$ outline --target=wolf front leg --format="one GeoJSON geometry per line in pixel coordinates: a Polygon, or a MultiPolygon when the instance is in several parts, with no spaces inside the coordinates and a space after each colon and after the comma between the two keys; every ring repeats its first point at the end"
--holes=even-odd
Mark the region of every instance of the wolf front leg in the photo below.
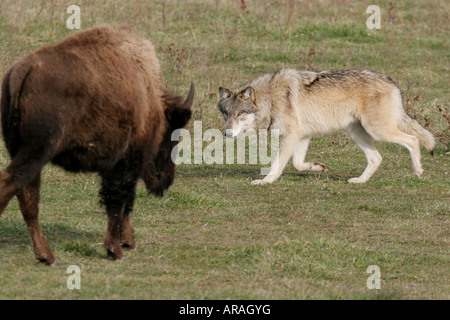
{"type": "Polygon", "coordinates": [[[292,135],[288,135],[290,136],[285,136],[281,142],[280,148],[271,166],[270,172],[264,179],[260,180],[256,180],[252,181],[252,185],[258,185],[272,183],[280,177],[286,165],[293,153],[295,149],[295,147],[299,140],[300,140],[298,136],[292,135]]]}
{"type": "Polygon", "coordinates": [[[308,162],[304,162],[306,155],[307,150],[311,139],[310,137],[299,140],[301,141],[296,144],[293,156],[293,163],[295,168],[300,171],[320,171],[324,172],[328,171],[326,165],[322,163],[314,162],[316,163],[308,162]]]}

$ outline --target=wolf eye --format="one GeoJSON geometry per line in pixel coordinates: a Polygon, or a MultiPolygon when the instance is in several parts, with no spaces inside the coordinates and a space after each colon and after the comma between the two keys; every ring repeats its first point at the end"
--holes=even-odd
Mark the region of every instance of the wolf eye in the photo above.
{"type": "Polygon", "coordinates": [[[226,116],[228,116],[228,112],[226,111],[225,111],[222,113],[226,116]]]}
{"type": "Polygon", "coordinates": [[[241,112],[238,112],[237,116],[239,117],[240,116],[246,112],[242,111],[239,111],[241,112]]]}

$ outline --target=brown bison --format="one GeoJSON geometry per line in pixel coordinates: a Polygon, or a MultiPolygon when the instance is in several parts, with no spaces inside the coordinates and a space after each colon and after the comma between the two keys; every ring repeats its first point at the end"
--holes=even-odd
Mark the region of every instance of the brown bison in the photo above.
{"type": "Polygon", "coordinates": [[[160,195],[172,184],[176,166],[171,160],[171,152],[176,143],[170,139],[173,131],[186,125],[190,118],[194,92],[193,83],[186,100],[169,92],[163,87],[160,67],[152,43],[126,28],[100,27],[77,33],[55,45],[41,48],[18,62],[5,74],[2,85],[1,110],[2,133],[11,159],[10,165],[0,173],[0,215],[12,197],[16,195],[34,245],[35,256],[41,262],[51,265],[57,263],[38,224],[38,207],[41,170],[47,162],[51,162],[71,172],[98,172],[102,180],[100,196],[108,215],[108,226],[104,245],[109,257],[119,260],[124,258],[122,248],[135,248],[134,232],[129,217],[133,206],[137,181],[142,178],[149,192],[160,195]]]}

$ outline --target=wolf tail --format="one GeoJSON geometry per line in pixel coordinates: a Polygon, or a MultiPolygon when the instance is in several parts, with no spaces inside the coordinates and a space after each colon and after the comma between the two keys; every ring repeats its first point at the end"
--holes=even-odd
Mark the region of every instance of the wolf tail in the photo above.
{"type": "Polygon", "coordinates": [[[423,127],[414,119],[405,113],[402,118],[402,120],[399,125],[399,129],[408,134],[414,135],[425,148],[429,152],[433,155],[433,151],[435,144],[435,140],[433,135],[427,130],[423,127]]]}

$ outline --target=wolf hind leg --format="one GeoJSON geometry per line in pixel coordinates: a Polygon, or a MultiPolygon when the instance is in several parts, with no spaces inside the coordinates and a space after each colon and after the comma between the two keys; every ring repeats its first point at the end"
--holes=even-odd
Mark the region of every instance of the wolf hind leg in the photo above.
{"type": "Polygon", "coordinates": [[[364,153],[368,163],[366,168],[360,177],[351,178],[347,181],[350,183],[364,183],[368,181],[373,175],[376,171],[381,163],[382,159],[374,144],[374,140],[366,131],[359,122],[351,125],[346,128],[346,130],[352,139],[364,153]]]}
{"type": "Polygon", "coordinates": [[[408,134],[402,131],[395,126],[387,123],[384,127],[374,126],[365,129],[373,136],[382,141],[386,142],[390,142],[399,144],[405,147],[410,153],[414,173],[420,178],[424,177],[423,176],[423,171],[420,159],[421,157],[419,144],[419,140],[413,135],[408,134]]]}
{"type": "Polygon", "coordinates": [[[296,145],[294,150],[293,159],[293,163],[295,168],[300,171],[321,171],[325,172],[328,171],[326,165],[321,163],[315,162],[316,163],[310,162],[304,162],[309,144],[311,138],[306,138],[299,141],[296,145]]]}

